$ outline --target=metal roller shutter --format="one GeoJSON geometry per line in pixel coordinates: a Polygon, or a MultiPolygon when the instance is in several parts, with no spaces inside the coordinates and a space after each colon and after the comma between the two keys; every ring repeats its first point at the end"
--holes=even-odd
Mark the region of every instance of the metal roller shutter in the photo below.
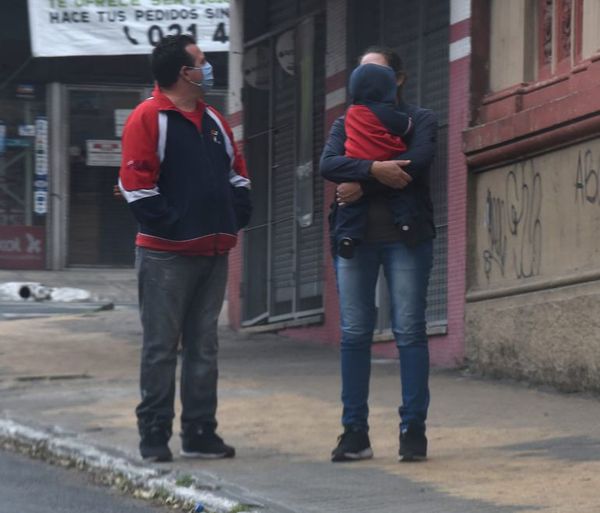
{"type": "MultiPolygon", "coordinates": [[[[447,147],[448,125],[449,28],[450,4],[448,0],[381,0],[367,5],[359,0],[351,0],[348,33],[348,47],[350,51],[348,66],[352,69],[356,64],[356,58],[368,45],[381,44],[394,48],[402,57],[408,76],[403,95],[407,101],[434,110],[439,117],[438,145],[436,157],[430,172],[431,194],[434,208],[437,237],[434,244],[434,265],[429,286],[427,315],[429,326],[446,324],[447,285],[447,147]]],[[[390,329],[389,310],[389,298],[385,287],[381,287],[379,298],[379,317],[377,325],[379,331],[386,331],[390,329]]]]}
{"type": "Polygon", "coordinates": [[[273,96],[274,122],[272,136],[273,136],[272,193],[271,201],[272,207],[272,234],[271,265],[272,293],[271,318],[293,312],[295,285],[295,254],[297,250],[294,213],[294,167],[295,145],[295,81],[293,76],[288,74],[281,66],[274,63],[273,96]]]}
{"type": "MultiPolygon", "coordinates": [[[[249,115],[244,116],[245,135],[243,149],[250,172],[252,183],[251,195],[253,208],[250,224],[244,231],[244,246],[245,256],[244,260],[243,307],[243,319],[246,324],[251,325],[264,320],[268,313],[269,239],[269,224],[270,206],[269,201],[270,179],[270,156],[269,152],[270,138],[270,75],[265,73],[261,76],[256,75],[256,80],[247,78],[247,83],[244,88],[244,109],[249,115]]],[[[266,68],[270,70],[271,42],[267,40],[255,46],[251,54],[256,56],[256,62],[265,62],[266,68]]]]}
{"type": "MultiPolygon", "coordinates": [[[[281,0],[274,0],[268,3],[267,16],[270,33],[266,39],[246,49],[246,57],[255,54],[258,48],[268,44],[269,50],[268,69],[269,85],[261,96],[247,78],[245,98],[245,125],[248,165],[255,178],[256,169],[265,169],[264,152],[268,150],[268,176],[253,180],[253,197],[268,201],[269,208],[260,212],[261,220],[255,217],[247,231],[248,235],[245,253],[246,282],[244,292],[244,320],[246,325],[262,322],[273,322],[310,314],[322,308],[323,208],[323,194],[321,181],[313,178],[323,144],[324,102],[324,20],[318,16],[314,30],[320,37],[311,38],[314,47],[310,54],[312,88],[309,92],[313,113],[309,132],[300,133],[303,119],[306,127],[306,114],[302,119],[301,96],[303,90],[305,102],[307,89],[301,90],[302,79],[298,64],[299,51],[297,39],[300,23],[307,23],[307,18],[298,19],[299,12],[307,12],[307,5],[281,0]],[[307,180],[303,182],[303,192],[299,192],[299,141],[310,132],[308,161],[312,160],[312,172],[309,189],[310,221],[300,224],[298,212],[300,195],[306,192],[307,180]],[[261,258],[266,264],[267,288],[261,287],[253,273],[260,267],[261,258]],[[281,56],[285,49],[294,53],[296,61],[295,69],[289,68],[291,61],[281,56]],[[261,313],[263,303],[267,308],[261,313]],[[264,107],[269,104],[268,114],[264,107]]],[[[311,2],[311,7],[322,7],[319,2],[311,2]]],[[[252,24],[252,20],[247,19],[246,24],[252,24]]]]}
{"type": "Polygon", "coordinates": [[[430,174],[431,194],[434,208],[437,237],[434,244],[434,266],[430,280],[427,317],[430,325],[446,323],[447,283],[447,147],[448,125],[449,22],[450,8],[448,1],[430,0],[386,0],[383,7],[384,29],[383,33],[384,43],[398,50],[404,61],[408,76],[408,80],[404,93],[405,98],[408,102],[417,104],[435,111],[439,120],[438,145],[436,156],[430,174]]]}

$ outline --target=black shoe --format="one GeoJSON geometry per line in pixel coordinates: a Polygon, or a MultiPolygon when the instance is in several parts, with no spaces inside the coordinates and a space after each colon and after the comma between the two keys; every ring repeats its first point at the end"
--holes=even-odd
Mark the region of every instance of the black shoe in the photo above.
{"type": "Polygon", "coordinates": [[[399,439],[400,443],[399,454],[399,461],[405,462],[422,461],[426,460],[427,456],[427,440],[424,429],[412,426],[409,426],[401,431],[399,439]]]}
{"type": "Polygon", "coordinates": [[[338,445],[332,452],[331,462],[336,462],[355,461],[372,458],[373,455],[368,434],[366,430],[355,430],[346,428],[343,434],[338,437],[338,445]]]}
{"type": "Polygon", "coordinates": [[[338,255],[343,258],[348,259],[353,258],[354,254],[355,242],[354,244],[353,238],[345,237],[339,240],[338,247],[338,255]]]}
{"type": "Polygon", "coordinates": [[[223,439],[216,434],[213,428],[197,428],[184,431],[181,435],[182,439],[181,457],[190,458],[217,459],[228,458],[233,458],[235,455],[235,448],[224,443],[223,439]]]}
{"type": "Polygon", "coordinates": [[[141,433],[141,440],[139,446],[141,456],[144,460],[154,462],[167,462],[172,461],[172,454],[168,446],[168,442],[171,435],[171,430],[161,427],[153,427],[141,433]]]}

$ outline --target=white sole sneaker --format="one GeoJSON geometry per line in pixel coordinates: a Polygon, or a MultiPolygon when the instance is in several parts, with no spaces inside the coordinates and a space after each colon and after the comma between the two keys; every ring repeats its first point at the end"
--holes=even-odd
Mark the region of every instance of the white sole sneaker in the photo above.
{"type": "Polygon", "coordinates": [[[343,458],[334,459],[330,460],[335,463],[353,461],[358,461],[373,458],[373,450],[369,447],[357,453],[343,453],[343,458]]]}
{"type": "Polygon", "coordinates": [[[186,452],[182,450],[180,453],[181,457],[191,459],[220,459],[231,458],[235,455],[229,455],[226,453],[210,453],[190,452],[186,452]]]}

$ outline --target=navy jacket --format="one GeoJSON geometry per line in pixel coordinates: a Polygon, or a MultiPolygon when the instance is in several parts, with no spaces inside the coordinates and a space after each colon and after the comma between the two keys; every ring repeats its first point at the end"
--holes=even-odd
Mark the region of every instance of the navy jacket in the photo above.
{"type": "MultiPolygon", "coordinates": [[[[438,123],[437,117],[433,111],[404,103],[398,107],[411,117],[414,128],[412,134],[406,138],[408,150],[397,157],[398,160],[411,160],[410,164],[404,168],[414,180],[403,190],[414,198],[415,219],[412,242],[416,243],[434,238],[435,231],[429,181],[430,168],[436,152],[438,123]]],[[[346,137],[344,125],[344,118],[340,117],[332,125],[329,136],[322,153],[319,170],[324,178],[335,183],[352,182],[360,183],[367,198],[394,190],[379,183],[368,174],[373,161],[369,160],[354,159],[344,156],[344,145],[346,137]]]]}

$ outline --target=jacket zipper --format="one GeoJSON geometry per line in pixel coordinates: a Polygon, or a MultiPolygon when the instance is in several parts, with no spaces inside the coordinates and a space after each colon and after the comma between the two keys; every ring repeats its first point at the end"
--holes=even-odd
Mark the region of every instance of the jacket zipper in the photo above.
{"type": "MultiPolygon", "coordinates": [[[[213,202],[216,195],[216,179],[214,166],[214,162],[208,150],[205,135],[203,131],[204,127],[204,116],[203,114],[202,124],[202,128],[199,132],[201,142],[203,151],[210,165],[210,171],[213,187],[215,193],[213,197],[213,202]]],[[[215,208],[215,217],[216,219],[214,233],[214,239],[213,250],[215,255],[219,255],[218,250],[219,234],[218,230],[219,222],[218,208],[215,208]]]]}

